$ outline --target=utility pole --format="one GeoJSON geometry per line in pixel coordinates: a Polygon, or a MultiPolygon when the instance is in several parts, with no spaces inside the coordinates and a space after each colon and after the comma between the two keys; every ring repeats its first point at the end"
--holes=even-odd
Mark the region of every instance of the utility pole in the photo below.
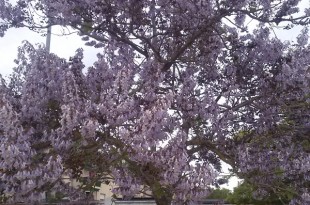
{"type": "Polygon", "coordinates": [[[47,17],[47,21],[48,25],[47,29],[46,44],[46,50],[49,54],[50,50],[51,36],[51,29],[52,31],[50,17],[50,13],[49,2],[48,4],[48,8],[47,8],[48,10],[46,11],[47,17]]]}
{"type": "Polygon", "coordinates": [[[51,25],[49,25],[47,29],[46,44],[46,48],[47,52],[50,52],[50,48],[51,38],[51,25]]]}

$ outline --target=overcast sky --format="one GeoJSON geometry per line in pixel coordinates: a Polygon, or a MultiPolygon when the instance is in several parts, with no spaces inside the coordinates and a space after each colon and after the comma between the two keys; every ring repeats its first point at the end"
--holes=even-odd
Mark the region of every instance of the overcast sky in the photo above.
{"type": "MultiPolygon", "coordinates": [[[[43,37],[39,34],[29,30],[25,28],[20,28],[18,29],[10,29],[3,38],[0,37],[0,74],[6,75],[12,72],[12,68],[15,66],[14,59],[16,59],[18,47],[22,44],[22,41],[27,40],[33,44],[40,43],[45,43],[45,37],[43,37]]],[[[77,34],[72,34],[68,36],[61,36],[53,35],[51,42],[51,52],[55,53],[59,56],[67,59],[74,54],[76,49],[81,47],[85,50],[84,57],[85,55],[84,63],[89,66],[95,61],[96,55],[100,50],[88,46],[84,46],[84,42],[82,42],[77,34]]],[[[280,30],[276,30],[276,33],[279,38],[283,40],[294,40],[300,31],[300,26],[293,29],[287,31],[280,30]]],[[[58,28],[53,28],[53,32],[57,32],[58,28]]]]}
{"type": "MultiPolygon", "coordinates": [[[[18,47],[22,45],[22,41],[26,40],[34,44],[45,44],[45,37],[43,37],[39,34],[29,30],[25,28],[20,28],[18,29],[11,29],[7,32],[3,38],[0,37],[0,74],[4,75],[4,76],[12,72],[12,69],[15,65],[14,60],[17,56],[17,51],[18,47]]],[[[51,52],[55,53],[59,56],[67,59],[74,54],[77,48],[83,48],[85,52],[84,54],[85,56],[84,63],[89,66],[95,61],[96,55],[99,51],[96,49],[88,46],[84,46],[84,42],[80,40],[80,37],[76,34],[72,34],[67,36],[61,36],[53,35],[51,42],[51,52]]],[[[59,29],[54,27],[53,26],[52,32],[56,32],[59,33],[59,29]]]]}
{"type": "MultiPolygon", "coordinates": [[[[10,29],[3,38],[0,37],[0,72],[3,76],[7,75],[12,72],[12,68],[15,66],[14,59],[16,59],[17,53],[17,48],[21,45],[23,40],[27,40],[33,44],[40,43],[45,43],[45,37],[43,37],[39,34],[24,28],[19,29],[10,29]]],[[[84,62],[86,66],[90,66],[96,59],[96,54],[101,51],[87,46],[84,46],[84,42],[82,42],[77,34],[72,34],[68,36],[62,36],[53,35],[51,43],[51,52],[55,53],[59,56],[67,59],[74,54],[76,49],[82,47],[85,51],[84,55],[85,57],[84,62]]],[[[283,40],[287,40],[291,41],[295,39],[298,34],[299,34],[301,27],[295,27],[294,29],[288,30],[275,30],[277,37],[283,40]]],[[[310,8],[310,0],[303,0],[300,4],[300,8],[310,8]]],[[[52,33],[60,33],[58,28],[53,27],[52,33]]],[[[10,0],[11,2],[14,0],[10,0]]]]}

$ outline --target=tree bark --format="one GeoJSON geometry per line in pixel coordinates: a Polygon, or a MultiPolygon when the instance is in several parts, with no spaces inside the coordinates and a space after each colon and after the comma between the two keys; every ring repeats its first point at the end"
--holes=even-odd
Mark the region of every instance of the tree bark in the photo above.
{"type": "Polygon", "coordinates": [[[156,204],[157,205],[171,205],[171,201],[172,201],[171,197],[164,196],[158,197],[154,196],[156,204]]]}
{"type": "Polygon", "coordinates": [[[152,182],[154,182],[152,186],[151,187],[152,193],[154,198],[157,205],[171,205],[172,199],[173,194],[172,193],[170,189],[166,187],[161,186],[158,182],[154,181],[152,182]]]}

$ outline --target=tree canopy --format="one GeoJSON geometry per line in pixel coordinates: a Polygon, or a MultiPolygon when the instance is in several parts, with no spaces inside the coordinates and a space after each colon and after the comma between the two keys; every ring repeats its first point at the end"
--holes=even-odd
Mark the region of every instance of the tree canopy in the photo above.
{"type": "Polygon", "coordinates": [[[26,27],[39,32],[52,25],[61,25],[78,31],[87,45],[98,48],[98,59],[89,69],[82,63],[83,52],[80,48],[70,60],[66,60],[46,51],[43,46],[33,46],[26,42],[19,48],[16,68],[8,80],[0,79],[0,168],[1,180],[6,184],[4,193],[13,200],[35,200],[40,192],[57,188],[74,195],[74,190],[62,183],[61,177],[65,174],[77,179],[84,168],[97,172],[96,180],[111,180],[118,186],[113,189],[113,193],[128,196],[151,190],[157,205],[178,204],[190,204],[206,196],[210,191],[210,185],[216,184],[217,173],[221,171],[221,161],[228,163],[235,174],[256,184],[259,188],[256,195],[264,195],[268,191],[279,192],[285,184],[290,184],[295,194],[290,204],[305,204],[309,202],[309,176],[310,92],[310,47],[308,42],[309,8],[299,11],[298,0],[76,0],[18,0],[16,6],[5,0],[0,0],[0,36],[4,36],[7,28],[26,27]],[[272,30],[275,25],[288,29],[296,25],[305,26],[295,43],[283,42],[274,36],[272,30]],[[254,29],[248,28],[249,22],[256,24],[254,29]]]}
{"type": "Polygon", "coordinates": [[[246,182],[243,182],[242,184],[237,187],[235,187],[233,193],[226,195],[228,197],[224,198],[231,203],[234,204],[240,205],[245,204],[266,205],[278,205],[289,204],[289,202],[292,198],[291,190],[289,190],[289,185],[287,188],[287,192],[283,191],[280,196],[278,192],[277,194],[271,192],[267,193],[266,194],[265,196],[257,198],[255,198],[255,191],[256,187],[246,182]]]}
{"type": "Polygon", "coordinates": [[[230,196],[232,194],[230,190],[225,188],[219,188],[212,190],[210,194],[209,194],[207,198],[210,199],[220,199],[224,200],[228,198],[228,196],[230,196]]]}

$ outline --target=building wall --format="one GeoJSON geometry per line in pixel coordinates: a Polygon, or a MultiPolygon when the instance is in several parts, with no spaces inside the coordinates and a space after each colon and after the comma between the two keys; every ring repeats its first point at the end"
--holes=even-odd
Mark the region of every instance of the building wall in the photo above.
{"type": "MultiPolygon", "coordinates": [[[[130,201],[115,200],[113,196],[112,190],[116,185],[111,182],[108,185],[104,183],[97,187],[94,187],[99,190],[95,192],[93,192],[93,200],[98,201],[96,202],[101,202],[105,205],[152,205],[156,205],[154,201],[149,198],[151,197],[141,194],[134,196],[139,199],[137,200],[128,200],[130,201]],[[144,198],[146,199],[144,201],[143,197],[144,198]]],[[[81,183],[76,180],[72,179],[68,177],[64,176],[63,179],[64,182],[75,188],[79,187],[81,183]]],[[[92,174],[85,170],[83,172],[81,177],[91,177],[92,174]]],[[[147,195],[151,195],[151,191],[146,191],[147,195]]]]}
{"type": "MultiPolygon", "coordinates": [[[[105,203],[103,204],[108,205],[112,204],[113,192],[112,194],[113,184],[109,184],[109,185],[102,183],[100,186],[95,188],[100,190],[93,192],[93,198],[95,201],[99,201],[105,203]]],[[[78,188],[81,183],[74,179],[70,179],[69,177],[65,176],[64,175],[63,180],[65,183],[69,183],[69,185],[75,188],[78,188]]],[[[83,171],[82,176],[83,177],[89,177],[90,175],[91,174],[87,171],[83,171]]]]}

